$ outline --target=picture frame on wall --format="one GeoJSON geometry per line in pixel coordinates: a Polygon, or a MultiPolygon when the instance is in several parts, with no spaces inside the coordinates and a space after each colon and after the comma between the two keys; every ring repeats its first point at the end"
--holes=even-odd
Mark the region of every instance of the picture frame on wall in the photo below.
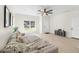
{"type": "Polygon", "coordinates": [[[35,28],[35,21],[24,21],[24,28],[35,28]]]}
{"type": "Polygon", "coordinates": [[[4,9],[4,27],[8,27],[11,26],[11,13],[7,6],[5,4],[4,9]]]}
{"type": "Polygon", "coordinates": [[[29,21],[24,21],[24,28],[29,28],[29,23],[30,25],[29,21]]]}

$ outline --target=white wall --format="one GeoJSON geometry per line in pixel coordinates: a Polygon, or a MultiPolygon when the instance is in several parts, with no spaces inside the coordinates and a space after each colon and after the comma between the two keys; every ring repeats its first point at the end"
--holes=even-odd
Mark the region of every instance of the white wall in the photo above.
{"type": "Polygon", "coordinates": [[[13,25],[19,27],[19,31],[21,32],[25,32],[28,33],[24,28],[24,20],[26,20],[29,21],[27,20],[31,21],[35,21],[36,23],[36,31],[33,33],[41,33],[50,32],[50,16],[38,16],[28,15],[18,14],[14,14],[14,24],[16,25],[13,25]]]}
{"type": "Polygon", "coordinates": [[[27,15],[18,14],[14,14],[14,21],[15,25],[13,25],[19,27],[19,31],[22,32],[27,32],[24,28],[24,20],[25,20],[29,21],[27,20],[31,21],[35,21],[36,26],[35,24],[36,28],[36,29],[35,33],[39,33],[40,29],[39,31],[40,24],[39,26],[39,19],[41,19],[37,16],[27,15]]]}
{"type": "Polygon", "coordinates": [[[12,33],[12,28],[10,27],[8,28],[4,28],[2,29],[1,27],[0,32],[0,50],[4,48],[8,40],[12,33]]]}
{"type": "Polygon", "coordinates": [[[4,24],[4,9],[3,5],[0,5],[0,28],[3,28],[4,24]]]}
{"type": "Polygon", "coordinates": [[[54,14],[51,16],[50,25],[50,32],[54,33],[54,30],[58,29],[62,29],[66,31],[67,33],[67,37],[71,37],[72,33],[71,29],[72,27],[72,18],[75,18],[74,14],[77,15],[75,14],[79,15],[79,11],[73,10],[69,11],[67,11],[59,13],[54,14]]]}

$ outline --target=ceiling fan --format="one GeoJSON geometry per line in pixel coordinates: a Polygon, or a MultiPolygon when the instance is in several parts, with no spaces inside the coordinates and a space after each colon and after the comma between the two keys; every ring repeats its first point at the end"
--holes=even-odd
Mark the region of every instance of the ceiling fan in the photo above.
{"type": "Polygon", "coordinates": [[[52,9],[48,10],[45,8],[42,10],[41,9],[37,11],[40,12],[39,14],[43,15],[41,16],[45,15],[52,14],[53,9],[52,11],[52,9]]]}

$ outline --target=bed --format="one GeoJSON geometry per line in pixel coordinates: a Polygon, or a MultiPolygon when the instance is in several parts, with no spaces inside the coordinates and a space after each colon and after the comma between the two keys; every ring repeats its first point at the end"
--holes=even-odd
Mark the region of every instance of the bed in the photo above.
{"type": "Polygon", "coordinates": [[[37,36],[35,35],[30,35],[18,33],[17,35],[17,33],[13,33],[10,37],[6,45],[0,52],[3,53],[57,53],[58,52],[58,48],[54,45],[53,45],[48,42],[44,40],[43,40],[37,36]],[[19,34],[19,35],[18,36],[18,34],[19,34]]]}

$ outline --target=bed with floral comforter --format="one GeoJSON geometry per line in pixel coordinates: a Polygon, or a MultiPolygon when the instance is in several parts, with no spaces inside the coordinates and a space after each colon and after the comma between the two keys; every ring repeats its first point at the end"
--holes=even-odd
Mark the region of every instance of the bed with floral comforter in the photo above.
{"type": "MultiPolygon", "coordinates": [[[[26,43],[24,42],[23,44],[22,42],[17,42],[15,37],[10,38],[11,41],[7,43],[7,45],[0,51],[4,53],[48,53],[48,52],[58,52],[58,48],[55,46],[47,42],[47,41],[45,41],[39,38],[38,39],[35,39],[33,36],[29,36],[32,39],[34,38],[34,40],[31,41],[32,42],[26,43]]],[[[26,39],[26,36],[25,36],[26,39]]],[[[28,36],[27,37],[28,37],[28,36]]],[[[36,36],[35,37],[36,37],[36,36]]]]}

